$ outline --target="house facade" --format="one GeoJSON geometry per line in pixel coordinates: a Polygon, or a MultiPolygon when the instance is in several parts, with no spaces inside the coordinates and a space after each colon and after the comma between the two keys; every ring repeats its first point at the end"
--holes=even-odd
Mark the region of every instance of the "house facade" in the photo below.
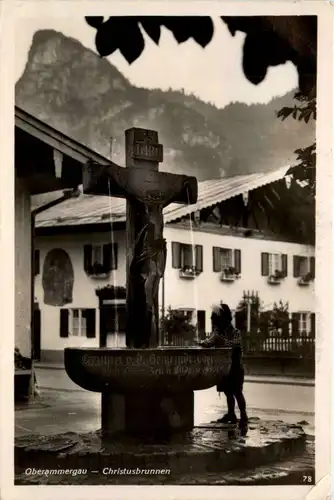
{"type": "MultiPolygon", "coordinates": [[[[314,254],[314,206],[308,202],[302,187],[285,179],[288,168],[266,174],[254,174],[200,182],[198,203],[190,206],[170,205],[164,211],[165,227],[164,234],[167,244],[166,273],[161,283],[159,302],[161,314],[165,314],[168,308],[183,310],[197,327],[197,333],[200,338],[211,330],[211,307],[221,301],[228,303],[232,311],[236,311],[245,291],[257,292],[264,310],[271,310],[276,302],[288,302],[290,314],[296,319],[295,328],[307,335],[313,335],[315,259],[314,254]]],[[[35,261],[35,298],[40,312],[41,360],[62,361],[64,347],[125,346],[125,328],[126,322],[124,293],[117,296],[100,293],[98,289],[119,288],[124,291],[126,280],[125,200],[95,196],[82,195],[42,213],[36,220],[35,261]],[[68,298],[59,306],[52,299],[55,280],[68,298]]]]}
{"type": "Polygon", "coordinates": [[[37,119],[19,107],[15,106],[15,345],[23,356],[29,358],[31,357],[32,299],[32,261],[31,257],[32,227],[31,197],[47,192],[75,189],[82,181],[82,168],[90,160],[102,165],[110,164],[111,162],[37,119]]]}

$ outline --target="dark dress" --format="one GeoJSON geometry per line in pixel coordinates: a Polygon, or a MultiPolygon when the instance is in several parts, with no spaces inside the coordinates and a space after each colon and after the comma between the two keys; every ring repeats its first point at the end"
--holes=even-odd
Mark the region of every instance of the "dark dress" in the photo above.
{"type": "Polygon", "coordinates": [[[211,317],[213,334],[205,341],[201,343],[207,347],[231,347],[231,363],[229,371],[227,375],[225,375],[217,385],[217,392],[231,392],[234,394],[242,392],[244,380],[244,369],[242,365],[242,351],[240,331],[234,328],[231,323],[227,326],[223,324],[220,314],[213,312],[211,317]]]}

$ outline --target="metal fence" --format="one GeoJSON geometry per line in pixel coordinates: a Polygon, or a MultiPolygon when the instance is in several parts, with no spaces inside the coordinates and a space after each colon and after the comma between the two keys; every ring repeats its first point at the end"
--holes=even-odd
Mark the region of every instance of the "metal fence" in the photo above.
{"type": "Polygon", "coordinates": [[[260,355],[267,356],[275,355],[278,356],[290,356],[314,358],[315,354],[315,339],[312,335],[303,334],[296,336],[284,336],[279,334],[269,335],[265,335],[262,333],[253,332],[243,335],[243,348],[244,354],[252,356],[260,355]]]}

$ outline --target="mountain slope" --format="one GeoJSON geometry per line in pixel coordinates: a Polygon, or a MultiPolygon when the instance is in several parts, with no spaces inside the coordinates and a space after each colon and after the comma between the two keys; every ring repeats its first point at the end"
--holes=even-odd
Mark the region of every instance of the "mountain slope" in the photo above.
{"type": "Polygon", "coordinates": [[[162,170],[196,175],[199,180],[229,175],[271,170],[294,161],[293,150],[310,144],[314,139],[314,126],[291,120],[282,123],[274,114],[282,107],[293,103],[293,92],[283,97],[272,100],[268,105],[248,105],[235,102],[221,110],[196,98],[176,91],[149,90],[135,87],[111,64],[83,46],[76,40],[55,31],[44,30],[36,33],[33,39],[25,71],[16,85],[16,103],[27,111],[106,156],[110,156],[111,142],[114,161],[124,165],[124,131],[133,126],[158,129],[160,141],[164,146],[164,162],[161,166],[162,170]]]}

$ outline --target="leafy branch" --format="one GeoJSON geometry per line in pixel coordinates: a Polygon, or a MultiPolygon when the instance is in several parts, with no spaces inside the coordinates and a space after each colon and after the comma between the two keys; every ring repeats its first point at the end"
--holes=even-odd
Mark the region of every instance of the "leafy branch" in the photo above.
{"type": "Polygon", "coordinates": [[[293,97],[301,103],[300,105],[296,105],[293,107],[284,107],[277,112],[277,117],[282,119],[283,121],[290,116],[294,119],[300,121],[304,120],[306,124],[312,119],[316,120],[316,116],[317,112],[316,107],[316,100],[315,98],[308,100],[302,93],[298,93],[293,97]]]}
{"type": "MultiPolygon", "coordinates": [[[[307,182],[313,196],[315,194],[316,178],[316,142],[307,147],[298,149],[294,152],[297,156],[296,160],[300,162],[290,170],[287,174],[293,174],[294,178],[301,182],[307,182]]],[[[316,98],[309,99],[304,95],[299,92],[293,97],[301,104],[290,107],[284,107],[277,112],[277,117],[283,121],[289,117],[291,117],[296,120],[308,123],[311,119],[316,120],[317,115],[316,98]]]]}

